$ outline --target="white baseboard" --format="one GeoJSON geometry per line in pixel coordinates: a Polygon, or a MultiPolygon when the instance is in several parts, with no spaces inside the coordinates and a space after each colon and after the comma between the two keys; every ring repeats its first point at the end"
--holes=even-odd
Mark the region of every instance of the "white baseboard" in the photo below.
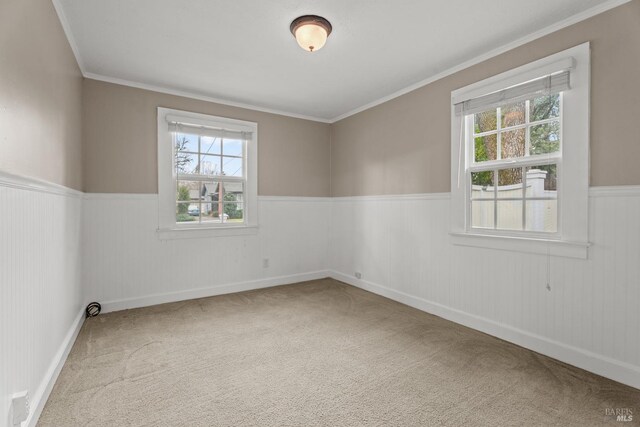
{"type": "Polygon", "coordinates": [[[272,277],[261,279],[211,287],[186,290],[124,299],[104,302],[101,303],[103,313],[143,307],[160,304],[187,300],[226,294],[245,291],[318,279],[329,277],[329,272],[325,270],[282,276],[272,277]]]}
{"type": "Polygon", "coordinates": [[[335,279],[440,317],[499,338],[566,363],[624,384],[640,389],[640,367],[613,359],[571,346],[525,331],[478,316],[455,309],[418,297],[377,284],[356,278],[330,269],[329,276],[335,279]]]}
{"type": "Polygon", "coordinates": [[[74,344],[85,319],[85,312],[83,307],[74,320],[58,351],[54,357],[47,371],[38,388],[31,398],[31,411],[25,423],[26,427],[35,427],[59,375],[74,344]]]}

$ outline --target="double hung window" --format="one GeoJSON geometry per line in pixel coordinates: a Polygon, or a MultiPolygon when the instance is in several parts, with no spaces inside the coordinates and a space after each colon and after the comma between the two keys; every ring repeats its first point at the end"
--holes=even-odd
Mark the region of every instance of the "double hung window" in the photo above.
{"type": "Polygon", "coordinates": [[[452,234],[454,242],[467,245],[533,251],[586,258],[587,237],[589,146],[589,44],[586,43],[452,92],[452,187],[452,234]]]}
{"type": "Polygon", "coordinates": [[[175,231],[205,229],[234,229],[256,225],[256,127],[254,123],[174,110],[158,108],[159,160],[160,229],[175,231]]]}
{"type": "MultiPolygon", "coordinates": [[[[469,164],[466,177],[469,181],[468,197],[470,220],[470,228],[486,230],[507,230],[556,234],[558,230],[559,198],[558,187],[558,172],[562,159],[562,92],[548,89],[553,76],[539,80],[540,89],[538,94],[532,94],[529,99],[501,103],[497,107],[485,108],[478,112],[467,114],[465,118],[467,129],[465,133],[469,164]]],[[[563,73],[557,77],[567,83],[563,89],[568,89],[568,73],[563,73]]]]}

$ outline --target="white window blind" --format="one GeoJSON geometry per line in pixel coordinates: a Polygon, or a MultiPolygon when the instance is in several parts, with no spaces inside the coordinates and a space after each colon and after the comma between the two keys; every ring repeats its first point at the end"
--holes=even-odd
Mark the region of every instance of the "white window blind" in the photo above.
{"type": "Polygon", "coordinates": [[[562,92],[570,89],[570,70],[565,70],[542,77],[498,91],[481,96],[462,101],[455,104],[455,111],[456,115],[466,115],[480,112],[506,104],[526,100],[544,94],[550,94],[562,92]]]}
{"type": "Polygon", "coordinates": [[[251,132],[222,129],[199,125],[195,125],[173,121],[168,123],[168,131],[175,133],[182,133],[194,135],[218,138],[247,140],[251,138],[251,132]]]}

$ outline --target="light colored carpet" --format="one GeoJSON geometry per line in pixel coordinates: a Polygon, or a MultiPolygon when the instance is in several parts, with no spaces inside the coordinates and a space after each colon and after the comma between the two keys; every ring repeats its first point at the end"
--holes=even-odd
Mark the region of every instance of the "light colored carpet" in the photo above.
{"type": "Polygon", "coordinates": [[[348,426],[371,425],[412,426],[416,425],[475,426],[555,425],[569,426],[622,425],[606,417],[605,408],[634,408],[634,423],[640,416],[640,391],[608,380],[478,332],[330,279],[112,313],[86,320],[39,421],[40,426],[348,426]]]}

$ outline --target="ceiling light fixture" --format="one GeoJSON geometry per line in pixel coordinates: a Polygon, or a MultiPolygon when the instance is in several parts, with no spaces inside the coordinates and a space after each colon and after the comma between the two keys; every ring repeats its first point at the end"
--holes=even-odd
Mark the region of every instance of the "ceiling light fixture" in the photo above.
{"type": "Polygon", "coordinates": [[[300,47],[307,51],[312,52],[319,50],[325,45],[326,41],[332,30],[332,26],[329,21],[322,17],[314,15],[304,15],[293,20],[290,26],[290,30],[300,47]]]}

